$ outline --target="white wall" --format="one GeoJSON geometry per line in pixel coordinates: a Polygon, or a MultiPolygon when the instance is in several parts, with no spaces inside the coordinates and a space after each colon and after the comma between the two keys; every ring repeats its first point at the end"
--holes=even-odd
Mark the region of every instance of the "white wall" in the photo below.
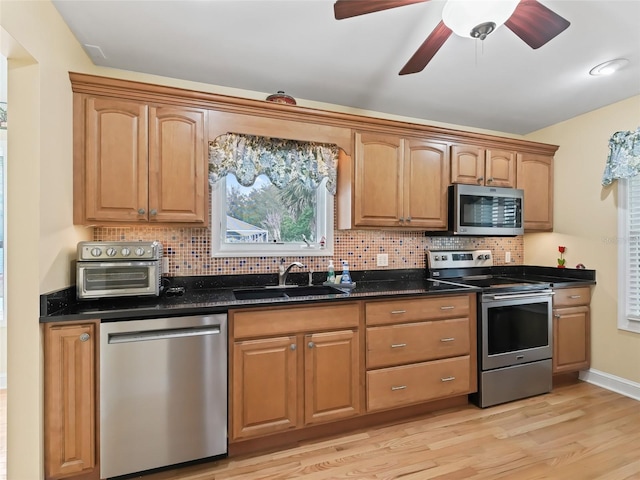
{"type": "Polygon", "coordinates": [[[640,384],[640,334],[617,330],[617,186],[601,187],[601,181],[608,152],[608,140],[613,133],[622,130],[635,130],[640,124],[640,95],[631,98],[544,129],[527,136],[527,139],[561,145],[555,157],[554,212],[554,233],[525,234],[525,263],[555,266],[558,253],[557,246],[562,245],[568,247],[565,256],[568,266],[573,267],[580,262],[597,271],[597,284],[594,288],[591,306],[592,342],[592,368],[640,384]]]}

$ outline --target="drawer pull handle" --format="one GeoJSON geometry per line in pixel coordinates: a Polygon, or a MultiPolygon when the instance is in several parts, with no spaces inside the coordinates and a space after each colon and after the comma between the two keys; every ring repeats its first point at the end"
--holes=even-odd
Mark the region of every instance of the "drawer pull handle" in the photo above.
{"type": "Polygon", "coordinates": [[[402,385],[400,386],[393,386],[391,387],[391,391],[395,391],[402,390],[406,389],[407,387],[406,385],[402,385]]]}
{"type": "Polygon", "coordinates": [[[447,338],[443,338],[439,341],[444,342],[452,342],[456,339],[453,337],[449,337],[447,338]]]}
{"type": "Polygon", "coordinates": [[[391,311],[391,314],[402,314],[406,313],[406,310],[395,310],[391,311]]]}
{"type": "Polygon", "coordinates": [[[573,299],[577,299],[581,298],[581,295],[570,295],[569,299],[570,298],[573,299]]]}
{"type": "Polygon", "coordinates": [[[440,309],[443,310],[450,310],[456,308],[453,306],[441,306],[440,309]]]}
{"type": "Polygon", "coordinates": [[[405,343],[400,343],[398,344],[391,344],[391,348],[402,348],[407,346],[407,344],[405,343]]]}
{"type": "Polygon", "coordinates": [[[441,378],[442,383],[443,382],[447,382],[454,381],[456,377],[452,376],[447,377],[441,378]]]}

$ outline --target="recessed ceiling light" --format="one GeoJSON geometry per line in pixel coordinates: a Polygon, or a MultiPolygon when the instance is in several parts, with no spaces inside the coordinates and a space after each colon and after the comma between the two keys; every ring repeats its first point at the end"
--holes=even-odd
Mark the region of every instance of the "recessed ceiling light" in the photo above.
{"type": "Polygon", "coordinates": [[[606,75],[610,75],[617,71],[621,69],[629,63],[629,60],[623,58],[619,58],[605,62],[596,66],[589,71],[590,75],[597,76],[606,75]]]}

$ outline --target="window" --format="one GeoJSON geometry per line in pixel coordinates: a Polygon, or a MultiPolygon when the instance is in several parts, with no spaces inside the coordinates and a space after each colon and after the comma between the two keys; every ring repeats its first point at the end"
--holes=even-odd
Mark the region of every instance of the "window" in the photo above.
{"type": "Polygon", "coordinates": [[[212,191],[212,257],[237,256],[329,256],[333,254],[333,196],[336,191],[338,146],[233,133],[227,133],[209,143],[209,178],[212,191]]]}
{"type": "Polygon", "coordinates": [[[292,182],[283,188],[276,187],[266,175],[259,175],[251,186],[245,187],[239,184],[234,173],[230,173],[212,186],[212,255],[221,257],[286,255],[297,256],[333,256],[333,196],[327,191],[325,178],[315,189],[300,182],[292,182]]]}
{"type": "Polygon", "coordinates": [[[618,270],[619,274],[618,285],[619,300],[618,305],[618,328],[640,333],[640,175],[627,179],[618,179],[619,206],[618,213],[618,230],[620,242],[618,246],[618,270]]]}

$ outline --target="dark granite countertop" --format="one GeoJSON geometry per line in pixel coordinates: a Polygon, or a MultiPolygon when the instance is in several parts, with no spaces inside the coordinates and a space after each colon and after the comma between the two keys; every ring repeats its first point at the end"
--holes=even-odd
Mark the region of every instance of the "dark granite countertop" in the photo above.
{"type": "MultiPolygon", "coordinates": [[[[294,296],[253,300],[237,300],[233,293],[234,289],[277,284],[277,276],[267,274],[163,278],[163,294],[159,297],[116,298],[95,300],[77,300],[74,287],[47,294],[41,295],[41,322],[65,321],[93,319],[112,320],[125,320],[184,315],[199,315],[225,312],[233,308],[246,308],[270,305],[288,305],[357,300],[369,298],[395,298],[405,296],[456,294],[479,291],[481,289],[425,279],[424,269],[353,271],[351,276],[357,287],[336,294],[305,296],[294,296]]],[[[528,266],[492,267],[495,274],[547,282],[556,287],[591,285],[595,284],[595,271],[528,266]]],[[[289,277],[289,283],[303,286],[308,280],[307,273],[292,273],[289,277]]],[[[321,284],[324,279],[324,273],[314,273],[313,284],[321,284]]]]}

